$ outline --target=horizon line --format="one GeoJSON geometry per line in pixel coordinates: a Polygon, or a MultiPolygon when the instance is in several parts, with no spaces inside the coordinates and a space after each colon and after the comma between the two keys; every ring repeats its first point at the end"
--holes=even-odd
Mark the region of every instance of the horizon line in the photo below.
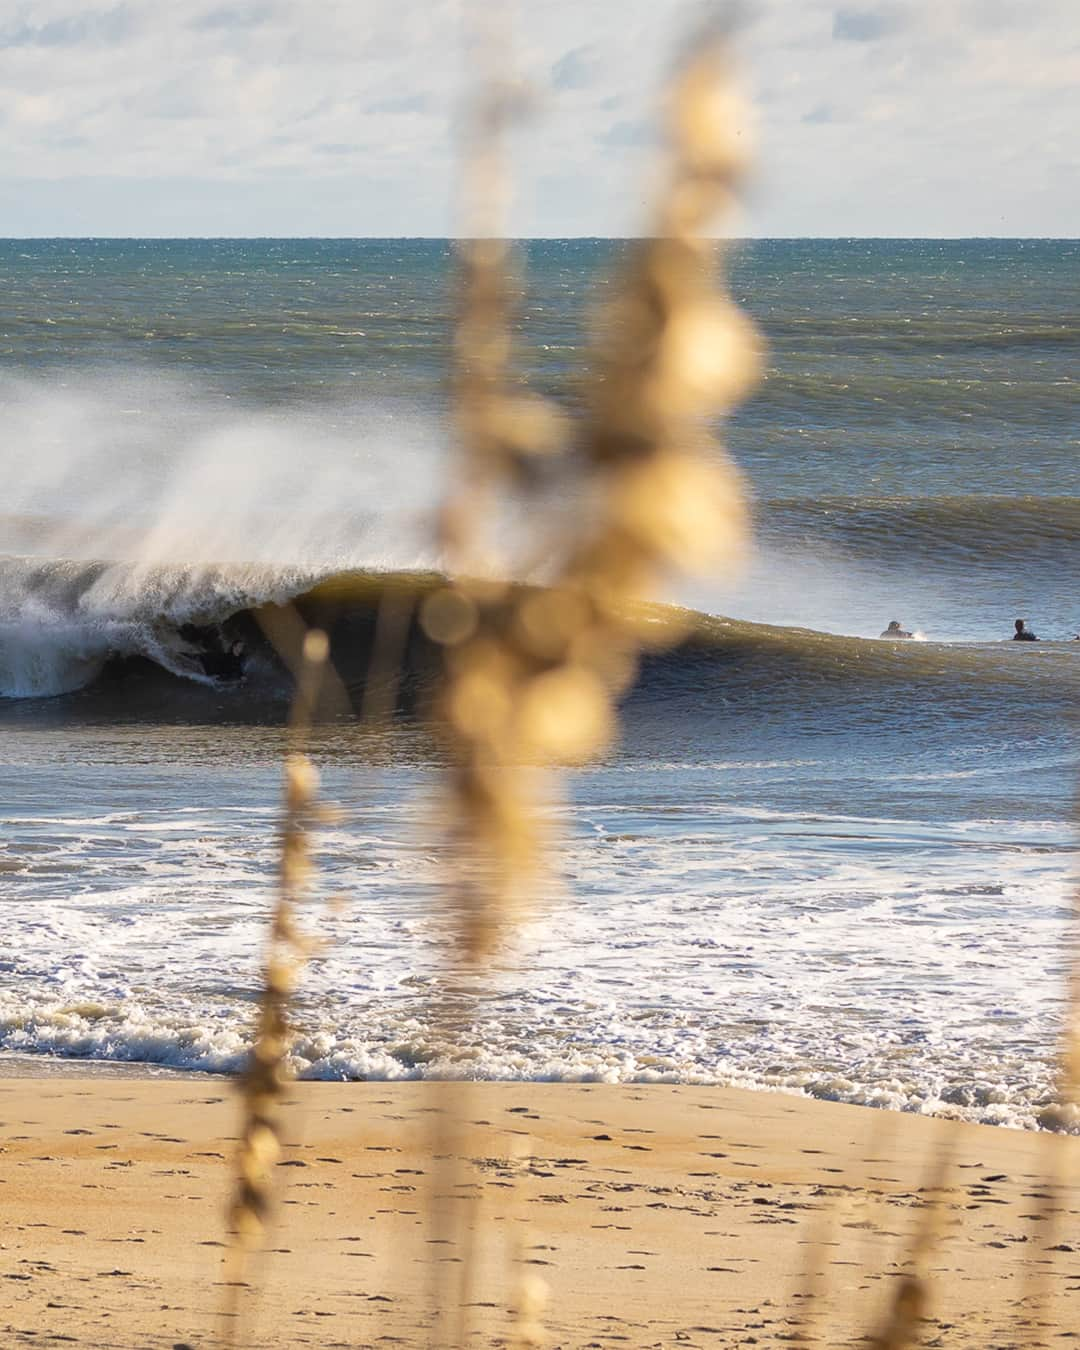
{"type": "MultiPolygon", "coordinates": [[[[417,242],[458,242],[475,236],[428,234],[403,235],[360,234],[85,234],[62,233],[0,235],[0,242],[52,242],[62,240],[77,242],[264,242],[268,241],[417,242]]],[[[711,236],[712,243],[735,243],[786,241],[857,242],[959,242],[982,241],[1026,242],[1080,242],[1080,235],[1004,234],[889,235],[885,234],[800,234],[785,233],[711,236]]],[[[656,237],[645,234],[620,234],[606,235],[584,234],[483,236],[502,238],[515,242],[634,242],[656,237]]]]}

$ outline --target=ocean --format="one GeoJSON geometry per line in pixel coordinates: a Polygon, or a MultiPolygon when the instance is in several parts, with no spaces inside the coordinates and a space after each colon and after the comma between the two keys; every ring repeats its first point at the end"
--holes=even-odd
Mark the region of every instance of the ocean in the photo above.
{"type": "MultiPolygon", "coordinates": [[[[341,904],[311,903],[306,920],[322,940],[298,1003],[297,1072],[315,1078],[479,1077],[501,1079],[725,1083],[1023,1127],[1078,1128],[1053,1081],[1073,929],[1075,740],[1072,722],[1080,665],[1080,495],[1077,491],[1078,241],[775,240],[736,246],[731,287],[768,340],[765,381],[722,432],[754,499],[755,548],[739,576],[674,583],[669,599],[700,613],[698,642],[648,659],[624,709],[619,746],[565,784],[557,875],[534,920],[483,980],[455,990],[453,1035],[431,1009],[445,1002],[441,840],[433,820],[440,757],[421,719],[423,660],[391,725],[325,724],[313,736],[326,797],[343,809],[319,839],[321,889],[341,904]],[[1042,642],[1010,643],[1015,617],[1025,617],[1042,642]],[[881,641],[893,618],[921,640],[881,641]]],[[[427,240],[0,240],[0,809],[0,1063],[48,1068],[70,1059],[156,1070],[235,1071],[246,1047],[274,878],[287,679],[257,641],[250,610],[292,596],[315,612],[337,576],[360,574],[369,593],[389,574],[438,568],[431,523],[447,477],[447,356],[454,308],[452,246],[427,240]],[[252,644],[244,683],[216,685],[185,655],[180,626],[225,624],[252,644]]],[[[592,316],[626,244],[576,239],[522,244],[518,364],[524,380],[573,408],[580,393],[592,316]]],[[[371,600],[360,599],[334,621],[334,658],[355,693],[370,649],[371,600]]]]}

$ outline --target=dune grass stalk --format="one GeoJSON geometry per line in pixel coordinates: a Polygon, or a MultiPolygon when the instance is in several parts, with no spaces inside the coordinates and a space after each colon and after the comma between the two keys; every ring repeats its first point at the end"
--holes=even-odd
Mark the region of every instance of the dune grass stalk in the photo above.
{"type": "Polygon", "coordinates": [[[261,1244],[271,1212],[273,1168],[281,1156],[281,1098],[289,1078],[290,1002],[313,945],[298,922],[298,907],[309,888],[311,876],[310,831],[322,816],[317,801],[318,773],[304,749],[318,699],[329,647],[325,632],[309,630],[302,644],[302,660],[288,731],[289,744],[284,767],[283,804],[279,882],[272,916],[252,1050],[240,1082],[242,1121],[235,1161],[235,1187],[228,1214],[231,1241],[227,1343],[235,1343],[240,1336],[241,1293],[249,1257],[261,1244]]]}

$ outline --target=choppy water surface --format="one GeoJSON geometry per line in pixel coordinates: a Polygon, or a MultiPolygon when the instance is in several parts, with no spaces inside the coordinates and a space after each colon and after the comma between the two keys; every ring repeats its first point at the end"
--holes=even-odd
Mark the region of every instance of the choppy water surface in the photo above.
{"type": "MultiPolygon", "coordinates": [[[[627,707],[621,748],[569,785],[559,892],[549,895],[525,942],[480,988],[447,991],[440,982],[439,846],[429,804],[439,770],[423,731],[406,719],[385,735],[343,725],[320,730],[316,751],[345,817],[322,841],[325,884],[346,898],[340,914],[310,914],[327,943],[308,978],[297,1067],[313,1076],[475,1075],[733,1082],[1021,1125],[1069,1123],[1055,1104],[1051,1058],[1060,1025],[1075,840],[1071,822],[1076,757],[1070,721],[1080,671],[1076,389],[1075,242],[797,242],[750,245],[735,257],[735,286],[770,338],[769,375],[728,436],[757,500],[758,545],[742,579],[688,587],[679,598],[712,616],[690,648],[650,661],[627,707]],[[884,644],[875,635],[896,617],[926,641],[884,644]],[[1004,643],[1020,614],[1049,642],[1004,643]],[[436,999],[456,1030],[451,1046],[431,1018],[436,999]]],[[[439,242],[0,242],[0,402],[5,499],[0,529],[0,754],[5,764],[0,872],[0,1045],[8,1055],[77,1056],[214,1070],[235,1068],[243,1051],[273,879],[280,721],[288,690],[271,661],[257,655],[242,688],[216,689],[186,662],[174,636],[183,621],[242,623],[254,604],[307,591],[325,575],[438,565],[427,538],[443,470],[449,249],[439,242]]],[[[554,389],[583,368],[584,300],[621,251],[604,242],[530,244],[522,310],[523,364],[538,387],[554,389]]],[[[363,604],[335,631],[335,652],[347,677],[369,648],[363,604]]]]}

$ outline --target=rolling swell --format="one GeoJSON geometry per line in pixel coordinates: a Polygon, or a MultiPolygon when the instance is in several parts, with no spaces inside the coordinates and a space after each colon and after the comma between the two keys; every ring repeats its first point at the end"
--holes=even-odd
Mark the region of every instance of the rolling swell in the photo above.
{"type": "Polygon", "coordinates": [[[1044,562],[1076,569],[1080,548],[1080,498],[1069,496],[1045,497],[1036,496],[952,495],[927,497],[855,496],[780,499],[760,503],[757,509],[758,525],[766,540],[803,546],[829,546],[863,559],[891,561],[917,556],[921,562],[956,564],[978,563],[981,569],[1001,565],[1030,567],[1044,562]]]}
{"type": "MultiPolygon", "coordinates": [[[[0,561],[0,695],[6,700],[55,702],[127,719],[172,708],[179,720],[228,717],[281,720],[290,696],[287,606],[330,634],[332,659],[351,712],[361,707],[373,676],[389,681],[398,711],[415,712],[439,669],[439,654],[416,621],[419,601],[443,580],[437,573],[357,571],[312,575],[288,569],[160,566],[8,559],[0,561]],[[207,626],[244,641],[250,653],[244,682],[226,688],[204,674],[179,632],[186,623],[207,626]]],[[[1080,685],[1080,645],[1046,642],[1035,648],[1007,643],[888,642],[682,611],[678,613],[685,636],[675,649],[646,657],[630,709],[652,704],[730,706],[752,703],[806,714],[829,690],[844,701],[879,701],[888,691],[1014,703],[1072,698],[1080,685]]],[[[881,521],[896,517],[895,503],[880,503],[878,532],[866,501],[772,504],[781,520],[843,535],[847,548],[881,547],[881,521]]],[[[920,532],[933,539],[942,521],[968,528],[974,548],[983,510],[965,498],[907,509],[907,542],[890,535],[899,549],[920,532]]],[[[1062,502],[1048,532],[1045,502],[1031,508],[1031,527],[1052,542],[1069,529],[1078,507],[1062,502]]],[[[1015,502],[1017,520],[1029,509],[1015,502]]]]}
{"type": "Polygon", "coordinates": [[[1034,314],[1011,315],[1009,323],[1002,323],[989,314],[974,317],[969,313],[943,313],[936,311],[921,314],[893,316],[876,312],[863,316],[848,314],[768,317],[768,332],[773,341],[813,343],[816,348],[847,347],[857,343],[877,353],[903,354],[927,352],[971,353],[1009,351],[1019,348],[1066,353],[1080,346],[1080,325],[1034,314]]]}

